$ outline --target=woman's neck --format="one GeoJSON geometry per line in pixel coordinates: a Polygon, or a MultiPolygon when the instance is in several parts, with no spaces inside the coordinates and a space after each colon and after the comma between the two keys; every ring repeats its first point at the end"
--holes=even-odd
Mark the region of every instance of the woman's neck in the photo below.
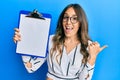
{"type": "Polygon", "coordinates": [[[63,43],[70,43],[79,42],[78,38],[75,36],[73,37],[65,37],[65,42],[63,43]]]}
{"type": "Polygon", "coordinates": [[[69,54],[71,51],[72,50],[77,46],[80,42],[77,37],[66,37],[64,43],[64,45],[66,49],[67,54],[69,54]]]}

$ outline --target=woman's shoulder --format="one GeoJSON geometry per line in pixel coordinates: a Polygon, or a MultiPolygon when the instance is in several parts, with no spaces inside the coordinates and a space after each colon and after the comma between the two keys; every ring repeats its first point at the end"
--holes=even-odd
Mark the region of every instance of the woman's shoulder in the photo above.
{"type": "Polygon", "coordinates": [[[52,40],[55,35],[53,34],[52,33],[49,37],[49,40],[52,40]]]}
{"type": "Polygon", "coordinates": [[[56,35],[53,34],[51,35],[49,35],[49,44],[52,44],[53,42],[53,37],[56,35]]]}

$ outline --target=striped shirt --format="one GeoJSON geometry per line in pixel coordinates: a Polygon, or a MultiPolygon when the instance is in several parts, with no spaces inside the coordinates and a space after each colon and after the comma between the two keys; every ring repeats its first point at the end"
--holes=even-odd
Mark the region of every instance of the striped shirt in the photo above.
{"type": "MultiPolygon", "coordinates": [[[[66,50],[64,46],[62,48],[62,55],[60,56],[58,56],[58,54],[57,50],[55,54],[51,56],[52,55],[48,54],[47,58],[39,58],[35,57],[27,56],[22,56],[22,58],[24,62],[24,64],[28,61],[32,63],[32,68],[28,68],[25,66],[29,73],[31,73],[37,70],[45,61],[47,59],[48,69],[47,77],[52,78],[54,80],[91,80],[93,74],[94,68],[94,64],[92,67],[88,62],[85,66],[82,62],[83,56],[80,52],[80,45],[79,43],[76,47],[71,50],[69,54],[66,53],[66,50]]],[[[54,36],[50,36],[48,50],[49,52],[50,50],[51,49],[53,44],[52,41],[52,37],[54,36]]]]}

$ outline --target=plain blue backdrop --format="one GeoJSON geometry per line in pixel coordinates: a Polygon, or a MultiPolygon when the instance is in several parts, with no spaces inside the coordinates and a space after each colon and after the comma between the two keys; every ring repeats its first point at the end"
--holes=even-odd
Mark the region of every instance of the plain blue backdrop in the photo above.
{"type": "Polygon", "coordinates": [[[34,73],[30,74],[26,71],[22,62],[21,57],[20,55],[16,54],[16,43],[15,45],[12,38],[14,34],[14,28],[17,27],[18,27],[19,11],[21,10],[25,10],[32,11],[33,9],[37,9],[40,11],[38,12],[48,13],[52,15],[52,19],[50,31],[50,34],[53,34],[55,31],[56,25],[59,15],[65,6],[71,3],[78,3],[82,6],[86,13],[88,19],[89,25],[89,33],[91,37],[94,41],[99,41],[102,47],[105,44],[109,45],[108,46],[108,48],[107,48],[99,54],[97,59],[96,62],[94,75],[92,80],[120,80],[119,78],[120,74],[120,60],[119,45],[120,35],[119,37],[120,31],[119,32],[120,28],[120,1],[118,0],[1,0],[0,5],[0,80],[45,80],[47,69],[47,65],[48,64],[44,63],[41,68],[34,73]]]}

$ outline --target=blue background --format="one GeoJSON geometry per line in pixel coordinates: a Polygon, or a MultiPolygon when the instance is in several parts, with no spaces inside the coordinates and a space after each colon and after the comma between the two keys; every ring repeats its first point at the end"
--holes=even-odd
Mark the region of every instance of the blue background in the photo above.
{"type": "Polygon", "coordinates": [[[120,1],[118,0],[1,0],[0,5],[0,80],[45,80],[47,69],[47,65],[45,62],[39,70],[34,73],[30,74],[25,69],[21,59],[21,56],[15,53],[16,47],[16,43],[15,45],[12,38],[14,34],[14,28],[19,26],[18,25],[19,11],[21,10],[25,10],[32,11],[33,9],[37,9],[41,12],[46,13],[48,13],[52,15],[52,20],[51,25],[50,34],[53,34],[55,31],[57,19],[58,19],[59,15],[65,6],[69,4],[70,3],[79,3],[84,9],[88,18],[89,26],[89,33],[91,37],[94,41],[99,41],[102,47],[105,44],[109,45],[108,46],[108,48],[107,48],[99,54],[97,59],[96,62],[95,71],[92,80],[119,80],[120,72],[120,64],[119,60],[120,60],[119,48],[120,28],[119,29],[120,23],[120,1]]]}

